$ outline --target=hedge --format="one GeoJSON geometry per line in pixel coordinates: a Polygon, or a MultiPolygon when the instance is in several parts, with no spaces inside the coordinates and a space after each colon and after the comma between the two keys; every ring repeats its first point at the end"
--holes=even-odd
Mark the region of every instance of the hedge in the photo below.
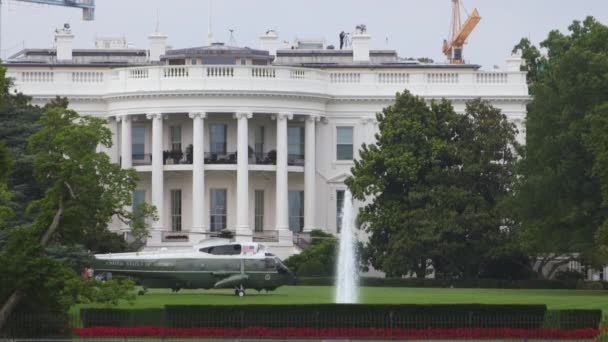
{"type": "Polygon", "coordinates": [[[602,319],[602,310],[550,310],[546,312],[544,328],[568,330],[573,330],[591,328],[598,328],[602,319]]]}
{"type": "MultiPolygon", "coordinates": [[[[382,278],[362,277],[360,280],[360,286],[377,287],[386,287],[441,288],[493,288],[516,289],[585,289],[594,290],[608,288],[608,283],[600,282],[588,282],[573,280],[547,280],[541,279],[519,280],[483,279],[458,279],[454,280],[444,279],[393,278],[382,278]]],[[[336,280],[331,277],[303,277],[298,279],[297,285],[304,286],[334,286],[336,280]]]]}
{"type": "Polygon", "coordinates": [[[332,327],[421,328],[485,327],[533,329],[543,327],[546,305],[480,305],[476,304],[444,305],[390,305],[358,304],[347,305],[339,304],[316,304],[312,305],[205,305],[201,306],[167,305],[163,313],[162,309],[133,310],[105,309],[81,309],[81,318],[84,327],[101,326],[114,326],[118,327],[151,325],[183,328],[198,327],[233,328],[260,327],[294,327],[321,328],[332,327]]]}
{"type": "Polygon", "coordinates": [[[0,337],[21,338],[60,336],[69,336],[71,332],[68,315],[63,312],[37,312],[33,313],[17,312],[10,315],[7,320],[6,325],[0,333],[0,337]]]}
{"type": "Polygon", "coordinates": [[[122,327],[145,326],[150,326],[163,325],[165,322],[165,310],[161,308],[147,309],[121,309],[99,308],[84,308],[80,310],[80,316],[83,327],[105,326],[122,327]]]}

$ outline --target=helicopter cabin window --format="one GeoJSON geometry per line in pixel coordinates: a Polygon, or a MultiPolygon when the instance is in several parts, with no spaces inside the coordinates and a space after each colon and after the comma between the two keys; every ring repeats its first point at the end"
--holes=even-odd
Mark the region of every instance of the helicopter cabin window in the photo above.
{"type": "Polygon", "coordinates": [[[199,249],[200,252],[202,252],[214,255],[240,255],[241,253],[241,245],[239,244],[235,244],[233,245],[223,245],[207,247],[199,249]]]}

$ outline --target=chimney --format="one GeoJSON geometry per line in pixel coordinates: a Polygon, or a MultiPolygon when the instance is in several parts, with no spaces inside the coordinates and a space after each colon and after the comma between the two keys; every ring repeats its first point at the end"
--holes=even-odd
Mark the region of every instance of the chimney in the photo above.
{"type": "Polygon", "coordinates": [[[506,61],[507,65],[507,71],[510,72],[516,72],[521,71],[521,66],[524,65],[524,61],[521,56],[521,53],[518,51],[510,56],[506,61]]]}
{"type": "Polygon", "coordinates": [[[279,42],[277,33],[273,30],[268,30],[265,34],[260,37],[260,45],[262,50],[266,50],[268,51],[270,55],[276,56],[276,52],[279,48],[279,42]]]}
{"type": "Polygon", "coordinates": [[[56,55],[57,61],[63,61],[63,62],[72,60],[73,40],[74,36],[71,32],[70,25],[66,23],[62,29],[55,29],[55,37],[56,55]]]}
{"type": "Polygon", "coordinates": [[[157,32],[148,35],[149,45],[149,60],[152,62],[156,62],[160,61],[160,56],[165,54],[167,46],[166,44],[167,40],[167,36],[157,32]]]}
{"type": "Polygon", "coordinates": [[[365,25],[358,25],[355,31],[352,36],[353,62],[370,62],[370,44],[371,36],[367,32],[365,25]]]}

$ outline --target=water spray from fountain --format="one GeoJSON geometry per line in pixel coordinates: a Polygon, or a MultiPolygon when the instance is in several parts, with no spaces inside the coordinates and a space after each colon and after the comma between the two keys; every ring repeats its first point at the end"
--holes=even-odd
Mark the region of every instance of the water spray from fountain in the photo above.
{"type": "Polygon", "coordinates": [[[346,190],[344,196],[342,215],[342,226],[340,234],[339,247],[339,252],[336,266],[337,270],[335,301],[337,303],[358,303],[359,296],[358,285],[358,279],[359,277],[356,256],[356,241],[354,227],[354,218],[352,198],[350,191],[346,190]]]}

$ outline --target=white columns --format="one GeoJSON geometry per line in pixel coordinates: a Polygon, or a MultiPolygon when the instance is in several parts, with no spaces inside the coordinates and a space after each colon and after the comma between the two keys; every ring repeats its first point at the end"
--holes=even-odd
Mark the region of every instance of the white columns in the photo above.
{"type": "MultiPolygon", "coordinates": [[[[121,122],[121,130],[120,153],[120,164],[123,169],[128,169],[132,167],[132,131],[131,120],[130,116],[126,115],[118,116],[117,115],[116,120],[121,122]]],[[[126,223],[122,222],[121,227],[124,231],[129,230],[130,226],[126,223]]],[[[125,205],[124,210],[130,212],[131,208],[125,205]]]]}
{"type": "Polygon", "coordinates": [[[304,223],[303,232],[311,232],[315,227],[315,210],[316,196],[315,192],[316,186],[316,166],[315,161],[316,157],[315,152],[315,122],[319,120],[319,116],[310,116],[306,117],[305,124],[305,164],[304,181],[305,185],[304,198],[304,223]]]}
{"type": "Polygon", "coordinates": [[[164,219],[163,221],[164,207],[164,186],[163,163],[163,148],[162,144],[163,136],[163,118],[161,113],[151,113],[146,115],[147,118],[152,120],[152,203],[157,209],[158,220],[153,222],[151,236],[152,234],[151,243],[161,243],[161,232],[163,229],[164,219]]]}
{"type": "Polygon", "coordinates": [[[288,181],[287,158],[287,120],[294,118],[292,113],[280,113],[276,116],[277,128],[277,133],[276,180],[276,211],[275,224],[278,231],[280,242],[292,242],[292,235],[289,229],[288,212],[288,181]]]}
{"type": "Polygon", "coordinates": [[[111,162],[116,164],[119,163],[119,156],[118,133],[118,117],[109,117],[108,120],[108,125],[112,135],[111,140],[112,146],[107,149],[109,154],[110,160],[111,162]]]}
{"type": "Polygon", "coordinates": [[[235,117],[238,121],[237,142],[237,199],[236,230],[237,241],[251,241],[252,233],[249,224],[249,181],[248,158],[248,119],[252,118],[252,113],[243,112],[235,113],[235,117]]]}
{"type": "Polygon", "coordinates": [[[127,115],[126,115],[116,117],[118,118],[116,119],[121,121],[121,164],[122,168],[127,169],[132,167],[132,133],[131,118],[127,115]]]}
{"type": "MultiPolygon", "coordinates": [[[[189,117],[193,119],[193,159],[192,190],[192,226],[191,231],[197,233],[201,233],[205,232],[204,217],[205,179],[204,181],[204,120],[206,117],[206,113],[200,112],[189,113],[189,117]]],[[[205,238],[202,234],[201,236],[192,236],[191,238],[196,239],[195,242],[205,238]]]]}

